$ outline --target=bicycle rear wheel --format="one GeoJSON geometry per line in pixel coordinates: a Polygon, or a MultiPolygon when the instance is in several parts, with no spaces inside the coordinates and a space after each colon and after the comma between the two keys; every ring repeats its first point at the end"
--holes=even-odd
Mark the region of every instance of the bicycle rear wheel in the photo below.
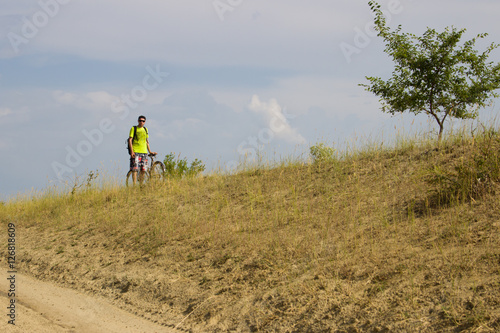
{"type": "Polygon", "coordinates": [[[153,180],[162,180],[166,171],[166,169],[164,165],[161,161],[156,161],[151,168],[149,174],[150,179],[153,180]]]}
{"type": "Polygon", "coordinates": [[[133,175],[132,176],[133,172],[134,171],[129,171],[126,176],[126,186],[128,187],[129,185],[133,185],[133,177],[132,179],[133,175]]]}

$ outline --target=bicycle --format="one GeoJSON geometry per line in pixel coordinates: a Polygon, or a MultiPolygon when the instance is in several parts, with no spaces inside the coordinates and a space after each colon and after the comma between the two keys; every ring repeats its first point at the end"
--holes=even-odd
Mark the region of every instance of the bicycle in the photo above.
{"type": "MultiPolygon", "coordinates": [[[[137,180],[139,181],[139,185],[143,183],[146,176],[150,180],[162,180],[165,174],[166,170],[165,165],[160,161],[155,161],[156,155],[157,154],[148,154],[152,162],[149,164],[149,169],[145,171],[137,171],[138,175],[137,176],[137,180]]],[[[129,184],[133,184],[133,180],[132,176],[134,171],[130,170],[126,176],[126,186],[129,186],[129,184]]]]}

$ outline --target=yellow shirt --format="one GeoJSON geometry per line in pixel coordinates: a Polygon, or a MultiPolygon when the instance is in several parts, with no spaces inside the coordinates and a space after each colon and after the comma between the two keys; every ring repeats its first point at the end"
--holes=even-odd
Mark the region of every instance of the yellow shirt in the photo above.
{"type": "MultiPolygon", "coordinates": [[[[137,127],[136,136],[136,140],[133,140],[132,143],[133,151],[136,153],[148,153],[147,144],[146,140],[149,138],[148,134],[144,128],[145,127],[137,127]]],[[[134,137],[134,127],[132,127],[129,134],[129,137],[132,138],[134,137]]]]}

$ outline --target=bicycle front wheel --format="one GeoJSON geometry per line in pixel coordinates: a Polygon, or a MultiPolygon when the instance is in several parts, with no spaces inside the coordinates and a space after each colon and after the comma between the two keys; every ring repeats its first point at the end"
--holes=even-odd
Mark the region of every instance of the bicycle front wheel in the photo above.
{"type": "Polygon", "coordinates": [[[161,161],[156,161],[151,168],[150,171],[149,175],[151,180],[162,180],[166,171],[166,169],[164,165],[161,161]]]}
{"type": "MultiPolygon", "coordinates": [[[[145,171],[136,171],[136,183],[138,183],[141,185],[143,184],[145,180],[147,180],[148,173],[145,171]]],[[[130,171],[127,173],[126,180],[126,187],[135,185],[133,179],[133,177],[134,171],[130,171]]]]}

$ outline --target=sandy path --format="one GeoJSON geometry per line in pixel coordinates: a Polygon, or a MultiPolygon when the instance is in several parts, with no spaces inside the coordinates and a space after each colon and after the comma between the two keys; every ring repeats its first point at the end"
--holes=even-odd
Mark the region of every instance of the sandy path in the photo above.
{"type": "Polygon", "coordinates": [[[108,303],[103,299],[89,296],[70,289],[61,288],[50,283],[37,280],[21,274],[16,274],[16,326],[8,324],[8,312],[9,300],[6,293],[9,288],[9,282],[6,274],[1,274],[0,283],[0,310],[0,332],[35,332],[39,333],[50,332],[65,332],[86,333],[113,332],[122,333],[129,332],[134,333],[145,332],[149,333],[178,332],[172,329],[155,324],[126,312],[108,303]]]}

